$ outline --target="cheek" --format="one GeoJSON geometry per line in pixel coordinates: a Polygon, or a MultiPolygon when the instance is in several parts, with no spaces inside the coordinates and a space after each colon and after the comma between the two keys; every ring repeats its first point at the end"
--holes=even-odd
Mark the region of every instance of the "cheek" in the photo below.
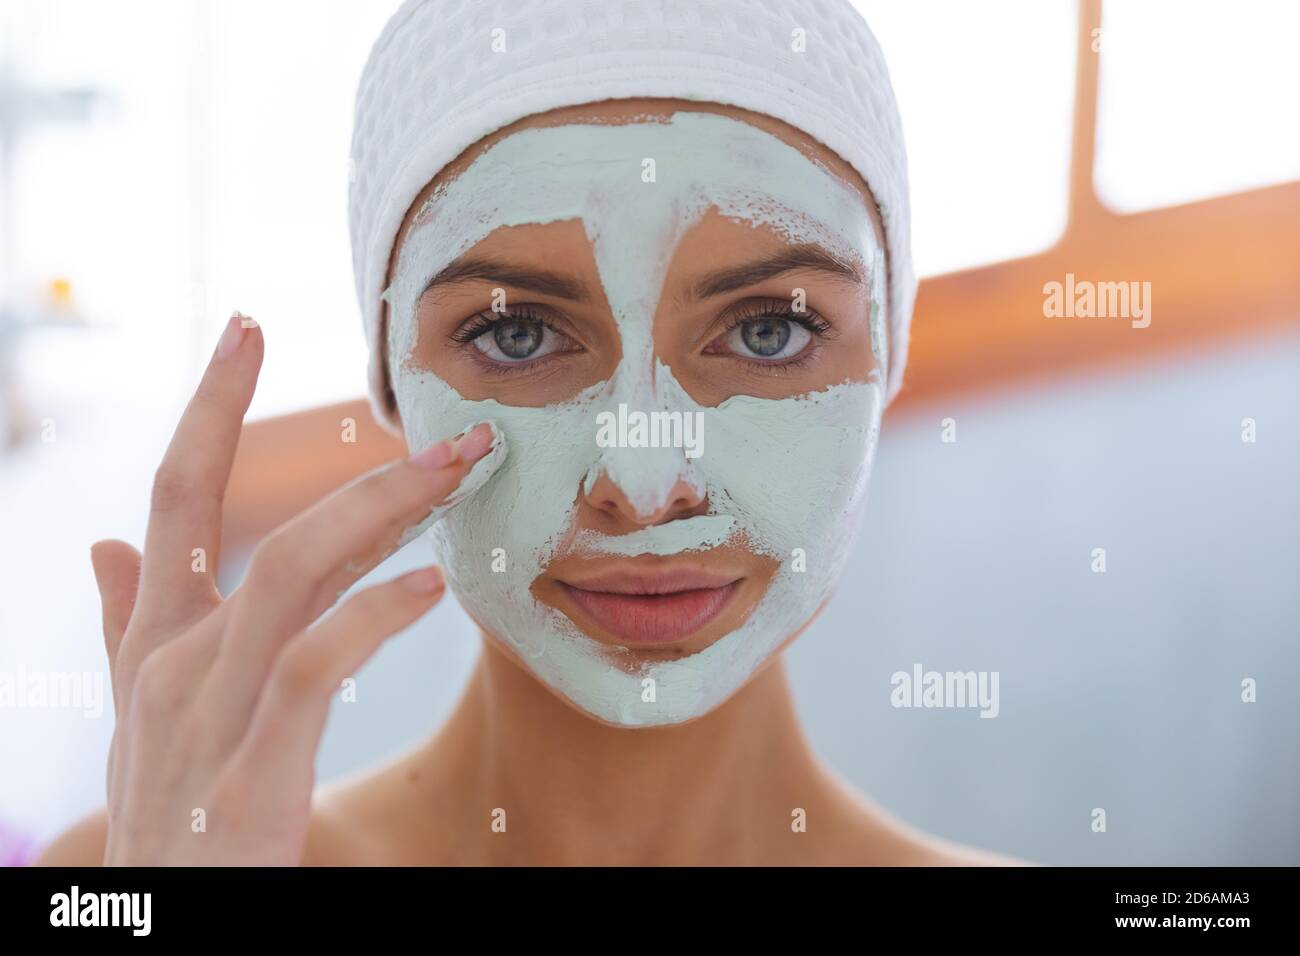
{"type": "Polygon", "coordinates": [[[805,398],[770,401],[744,397],[732,399],[706,414],[706,453],[702,457],[715,507],[726,513],[735,513],[752,532],[755,547],[780,561],[788,559],[793,548],[831,548],[846,526],[853,524],[863,503],[879,428],[882,392],[878,381],[838,386],[805,398]]]}
{"type": "Polygon", "coordinates": [[[591,413],[578,402],[546,408],[511,407],[492,401],[474,401],[459,397],[446,385],[428,374],[407,390],[406,402],[429,408],[427,422],[434,416],[454,433],[466,424],[486,418],[492,420],[505,437],[510,453],[490,481],[433,527],[430,536],[437,559],[447,570],[449,585],[466,609],[490,633],[510,643],[528,661],[545,651],[551,623],[543,607],[531,596],[531,587],[555,548],[562,542],[572,522],[577,492],[593,455],[586,448],[593,442],[586,423],[591,413]]]}

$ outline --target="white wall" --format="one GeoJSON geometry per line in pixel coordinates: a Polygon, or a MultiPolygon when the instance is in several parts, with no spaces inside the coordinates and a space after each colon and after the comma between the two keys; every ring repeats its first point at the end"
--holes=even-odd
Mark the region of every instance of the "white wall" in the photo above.
{"type": "Polygon", "coordinates": [[[1300,864],[1300,340],[1293,337],[966,403],[939,406],[905,422],[887,422],[869,511],[855,561],[828,614],[791,649],[792,671],[812,737],[834,765],[904,818],[944,834],[1047,863],[1124,864],[1300,864]],[[972,711],[896,709],[888,704],[889,675],[919,662],[927,669],[1000,671],[1000,716],[982,720],[972,711]],[[1258,681],[1258,703],[1242,704],[1240,681],[1247,676],[1258,681]],[[958,442],[941,444],[939,421],[955,417],[958,442]],[[1257,419],[1258,442],[1241,442],[1243,417],[1257,419]],[[1107,833],[1090,832],[1090,812],[1106,809],[1107,833]],[[1106,548],[1107,573],[1093,574],[1091,551],[1106,548]]]}

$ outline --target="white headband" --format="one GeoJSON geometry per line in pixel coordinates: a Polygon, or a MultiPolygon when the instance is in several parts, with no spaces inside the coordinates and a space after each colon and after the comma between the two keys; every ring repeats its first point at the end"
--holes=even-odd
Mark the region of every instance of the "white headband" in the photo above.
{"type": "Polygon", "coordinates": [[[381,299],[393,244],[410,205],[443,167],[484,136],[524,117],[560,107],[616,98],[661,97],[721,103],[765,114],[794,126],[834,151],[861,175],[876,199],[884,229],[888,268],[889,378],[886,397],[892,399],[901,385],[916,285],[911,263],[907,167],[900,122],[884,58],[866,23],[847,0],[633,0],[406,0],[386,25],[371,52],[359,85],[354,120],[349,210],[354,276],[370,351],[369,379],[372,404],[380,421],[396,429],[384,378],[385,343],[380,340],[381,299]]]}

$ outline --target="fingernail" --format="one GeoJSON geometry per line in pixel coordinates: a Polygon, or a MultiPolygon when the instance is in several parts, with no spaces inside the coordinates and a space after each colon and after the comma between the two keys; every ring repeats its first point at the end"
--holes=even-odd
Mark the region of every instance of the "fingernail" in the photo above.
{"type": "Polygon", "coordinates": [[[425,595],[434,593],[443,588],[444,578],[441,568],[435,566],[408,573],[400,579],[402,586],[412,593],[425,595]]]}
{"type": "Polygon", "coordinates": [[[476,426],[462,437],[455,441],[455,452],[460,459],[467,463],[474,463],[488,453],[494,443],[494,435],[491,427],[486,423],[482,423],[476,426]]]}
{"type": "Polygon", "coordinates": [[[244,321],[252,321],[237,311],[231,316],[217,346],[217,357],[222,358],[227,358],[237,350],[245,336],[245,329],[250,326],[244,326],[244,321]]]}
{"type": "Polygon", "coordinates": [[[409,460],[413,464],[419,467],[434,470],[445,467],[454,460],[453,440],[444,440],[411,456],[409,460]]]}

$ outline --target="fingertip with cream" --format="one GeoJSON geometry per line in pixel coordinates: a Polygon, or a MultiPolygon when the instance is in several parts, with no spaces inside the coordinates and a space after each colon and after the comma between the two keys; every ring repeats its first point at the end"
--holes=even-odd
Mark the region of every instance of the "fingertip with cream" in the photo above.
{"type": "Polygon", "coordinates": [[[497,444],[500,434],[491,422],[482,422],[449,439],[443,440],[410,456],[411,463],[428,470],[438,470],[458,462],[471,465],[481,459],[497,444]]]}
{"type": "Polygon", "coordinates": [[[455,441],[454,452],[457,458],[466,463],[474,463],[484,457],[491,449],[497,441],[498,433],[492,422],[484,421],[474,426],[455,441]]]}

